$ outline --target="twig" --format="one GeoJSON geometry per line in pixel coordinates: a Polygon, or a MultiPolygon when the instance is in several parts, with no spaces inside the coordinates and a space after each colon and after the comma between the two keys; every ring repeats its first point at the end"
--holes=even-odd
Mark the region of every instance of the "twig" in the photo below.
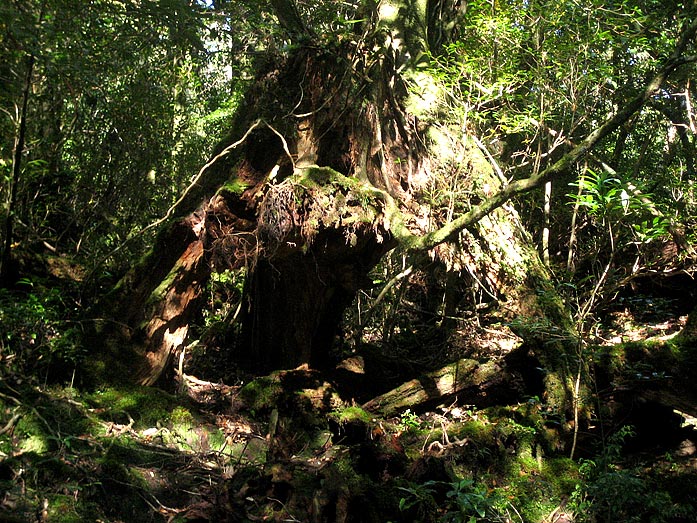
{"type": "Polygon", "coordinates": [[[17,412],[18,408],[15,411],[14,415],[12,417],[5,426],[1,429],[0,430],[0,435],[2,435],[10,431],[13,427],[16,422],[21,416],[22,415],[17,412]]]}
{"type": "Polygon", "coordinates": [[[498,164],[493,156],[483,142],[481,142],[477,136],[473,135],[471,137],[474,142],[477,146],[486,156],[500,180],[504,185],[508,184],[509,180],[505,176],[502,170],[498,164]]]}
{"type": "Polygon", "coordinates": [[[182,374],[182,375],[185,380],[197,385],[216,387],[220,386],[220,383],[216,383],[208,381],[201,380],[197,378],[194,376],[186,374],[182,374]]]}
{"type": "MultiPolygon", "coordinates": [[[[0,393],[0,398],[1,398],[12,401],[17,405],[22,405],[21,401],[16,398],[12,396],[7,395],[1,392],[0,393]]],[[[21,395],[19,393],[10,387],[5,383],[6,384],[2,384],[16,394],[21,395]]]]}
{"type": "Polygon", "coordinates": [[[185,391],[186,389],[185,376],[183,370],[183,365],[185,357],[186,349],[188,348],[192,348],[198,345],[198,340],[195,341],[188,345],[182,347],[179,357],[177,377],[180,381],[180,385],[185,391]]]}
{"type": "Polygon", "coordinates": [[[406,269],[395,276],[387,283],[385,285],[373,303],[371,309],[371,313],[384,298],[387,293],[397,282],[406,277],[410,275],[413,271],[413,264],[406,269]]]}
{"type": "Polygon", "coordinates": [[[579,358],[578,371],[576,377],[574,386],[573,399],[574,427],[572,446],[569,459],[573,460],[577,444],[579,428],[579,406],[580,384],[582,373],[583,364],[580,344],[581,345],[582,341],[579,341],[579,358]]]}
{"type": "Polygon", "coordinates": [[[288,511],[288,509],[284,503],[278,499],[277,498],[267,497],[268,500],[280,504],[280,505],[284,511],[285,510],[287,514],[287,518],[291,518],[289,519],[284,519],[281,521],[288,522],[295,522],[299,523],[302,521],[297,519],[288,511]]]}
{"type": "Polygon", "coordinates": [[[275,134],[279,137],[282,142],[284,150],[286,154],[290,160],[294,170],[295,168],[295,163],[289,149],[287,142],[282,134],[278,131],[275,128],[265,121],[262,122],[275,134]]]}
{"type": "Polygon", "coordinates": [[[54,431],[51,426],[42,415],[41,416],[36,408],[31,408],[32,412],[44,423],[48,430],[52,435],[58,439],[60,439],[61,434],[60,431],[54,432],[54,431]]]}
{"type": "Polygon", "coordinates": [[[246,141],[247,138],[251,133],[262,121],[257,119],[239,140],[229,145],[202,167],[189,185],[184,191],[178,200],[169,208],[164,217],[159,219],[142,229],[138,234],[143,234],[144,232],[161,224],[171,216],[176,208],[185,198],[188,194],[198,182],[205,172],[217,162],[233,150],[246,141]]]}

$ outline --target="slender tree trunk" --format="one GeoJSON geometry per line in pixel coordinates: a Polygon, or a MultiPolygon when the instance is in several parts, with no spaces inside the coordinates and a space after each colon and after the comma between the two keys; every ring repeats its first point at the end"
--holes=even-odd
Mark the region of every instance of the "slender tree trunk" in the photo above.
{"type": "Polygon", "coordinates": [[[16,267],[14,267],[12,257],[12,246],[14,239],[14,222],[17,203],[17,196],[22,168],[22,163],[27,127],[27,116],[28,104],[32,82],[35,60],[35,56],[32,54],[27,57],[26,75],[22,93],[22,100],[19,115],[19,121],[14,146],[12,176],[10,183],[10,197],[4,227],[4,240],[0,257],[0,285],[5,286],[11,285],[18,275],[16,267]]]}
{"type": "Polygon", "coordinates": [[[548,268],[550,264],[549,242],[550,238],[551,214],[552,181],[545,183],[544,188],[544,203],[543,207],[544,217],[544,225],[542,237],[542,245],[543,261],[548,268]]]}
{"type": "Polygon", "coordinates": [[[580,209],[580,198],[583,191],[583,186],[587,169],[587,165],[584,164],[578,184],[576,199],[574,205],[570,227],[569,242],[568,246],[567,263],[566,267],[568,272],[572,274],[575,269],[575,259],[576,253],[575,251],[576,247],[578,227],[577,223],[580,209]]]}

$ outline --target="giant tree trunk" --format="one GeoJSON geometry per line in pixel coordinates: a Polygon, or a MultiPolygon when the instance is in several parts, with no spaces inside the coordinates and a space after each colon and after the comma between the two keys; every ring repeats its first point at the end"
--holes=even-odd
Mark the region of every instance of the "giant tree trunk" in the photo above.
{"type": "MultiPolygon", "coordinates": [[[[632,116],[660,87],[666,76],[683,62],[672,57],[639,94],[558,161],[533,176],[501,185],[480,153],[471,157],[472,171],[467,183],[480,188],[466,211],[434,231],[427,228],[429,210],[418,202],[419,190],[426,186],[430,172],[428,127],[406,112],[407,88],[399,72],[409,65],[409,54],[402,51],[400,42],[412,41],[410,55],[416,57],[427,38],[417,36],[419,24],[399,15],[378,23],[379,30],[365,31],[362,38],[333,39],[328,45],[316,40],[291,8],[292,0],[273,0],[283,27],[298,37],[299,46],[261,72],[240,109],[229,139],[221,145],[175,209],[180,218],[165,227],[152,253],[127,276],[116,291],[113,309],[130,328],[130,339],[137,342],[136,375],[141,383],[155,383],[176,349],[183,344],[202,289],[211,270],[248,268],[241,317],[241,336],[236,348],[248,365],[260,372],[307,363],[321,366],[344,311],[380,257],[395,246],[424,251],[447,242],[459,242],[473,272],[485,279],[490,291],[510,310],[510,316],[546,371],[547,386],[561,408],[568,408],[576,346],[574,331],[564,306],[555,293],[547,272],[512,209],[501,207],[514,196],[535,188],[575,165],[592,147],[632,116]]],[[[410,2],[395,2],[400,9],[414,8],[410,2]]],[[[693,35],[697,23],[689,25],[693,35]]]]}
{"type": "Polygon", "coordinates": [[[381,97],[358,111],[363,99],[354,98],[352,82],[344,82],[347,65],[338,65],[333,52],[316,56],[316,49],[303,49],[261,74],[235,126],[237,137],[246,136],[233,151],[227,143],[218,148],[218,161],[211,163],[176,210],[192,212],[166,226],[151,253],[126,276],[113,293],[108,308],[130,327],[129,338],[137,344],[136,372],[139,383],[155,383],[175,350],[183,344],[201,292],[212,270],[248,268],[241,316],[241,337],[235,344],[238,359],[257,372],[307,363],[321,366],[345,310],[375,264],[395,243],[385,209],[386,202],[403,195],[409,171],[418,168],[420,146],[410,146],[411,132],[396,123],[404,117],[399,107],[381,97]],[[293,112],[312,116],[300,118],[292,116],[293,112]],[[292,115],[274,119],[271,114],[292,115]],[[402,164],[394,162],[394,155],[399,155],[402,164]],[[194,209],[196,199],[205,203],[194,209]]]}
{"type": "Polygon", "coordinates": [[[322,238],[324,245],[313,250],[308,254],[293,252],[284,257],[259,260],[247,285],[247,296],[250,306],[242,315],[242,333],[239,345],[243,352],[235,358],[246,367],[258,371],[295,367],[306,362],[315,368],[326,368],[328,361],[328,351],[337,332],[345,310],[352,302],[356,292],[367,279],[367,273],[385,251],[386,243],[379,244],[371,237],[361,238],[364,245],[347,248],[345,238],[322,238]]]}

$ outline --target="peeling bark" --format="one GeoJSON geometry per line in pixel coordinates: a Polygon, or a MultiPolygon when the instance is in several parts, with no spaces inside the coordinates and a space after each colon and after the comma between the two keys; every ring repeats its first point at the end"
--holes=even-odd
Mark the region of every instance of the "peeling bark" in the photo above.
{"type": "Polygon", "coordinates": [[[152,294],[146,309],[145,317],[149,318],[141,330],[144,341],[144,361],[139,373],[137,381],[144,385],[153,385],[169,363],[174,352],[182,347],[186,338],[192,318],[196,312],[197,300],[200,297],[207,270],[204,258],[203,242],[198,240],[191,243],[177,261],[165,280],[152,294]]]}

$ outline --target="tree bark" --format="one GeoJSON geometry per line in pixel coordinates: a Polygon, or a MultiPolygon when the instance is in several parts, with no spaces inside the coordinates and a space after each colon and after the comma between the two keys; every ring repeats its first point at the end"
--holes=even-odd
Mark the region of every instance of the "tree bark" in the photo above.
{"type": "Polygon", "coordinates": [[[197,311],[197,305],[208,270],[204,258],[203,241],[192,241],[176,262],[164,281],[151,294],[146,305],[146,322],[141,328],[139,334],[143,336],[144,364],[137,377],[139,383],[145,385],[153,385],[168,365],[175,350],[183,346],[192,320],[197,311]]]}
{"type": "Polygon", "coordinates": [[[314,368],[325,368],[329,365],[328,352],[339,329],[344,311],[352,303],[356,292],[367,283],[367,275],[389,245],[377,243],[373,237],[360,238],[361,245],[347,246],[344,238],[332,238],[335,234],[317,239],[322,245],[312,249],[310,253],[291,252],[284,256],[259,261],[251,275],[246,290],[247,307],[241,317],[242,331],[240,345],[242,353],[236,357],[246,368],[261,372],[283,368],[294,368],[307,362],[314,368]]]}

